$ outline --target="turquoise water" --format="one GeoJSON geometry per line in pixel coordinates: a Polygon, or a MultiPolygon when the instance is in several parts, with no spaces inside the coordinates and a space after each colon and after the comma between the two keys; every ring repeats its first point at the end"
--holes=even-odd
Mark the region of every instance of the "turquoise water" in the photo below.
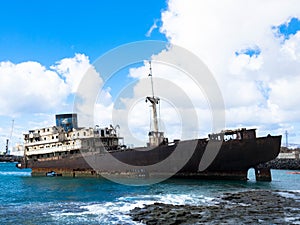
{"type": "Polygon", "coordinates": [[[0,163],[0,224],[135,224],[128,215],[129,210],[137,206],[159,202],[177,204],[191,204],[195,205],[208,204],[214,201],[214,197],[220,196],[223,192],[229,192],[244,191],[250,189],[293,190],[300,190],[300,175],[296,174],[290,174],[285,170],[272,170],[273,182],[255,182],[254,172],[250,170],[249,175],[250,180],[246,182],[228,181],[209,181],[172,179],[158,184],[147,186],[126,186],[108,181],[104,179],[88,178],[44,177],[31,177],[30,170],[20,170],[16,168],[14,163],[0,163]]]}

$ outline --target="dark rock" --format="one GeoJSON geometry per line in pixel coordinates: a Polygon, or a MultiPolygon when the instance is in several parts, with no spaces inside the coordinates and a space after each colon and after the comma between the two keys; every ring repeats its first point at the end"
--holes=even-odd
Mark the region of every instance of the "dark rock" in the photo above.
{"type": "Polygon", "coordinates": [[[300,159],[282,159],[276,158],[276,159],[269,161],[269,162],[258,165],[258,168],[265,168],[278,169],[295,170],[300,170],[300,159]]]}
{"type": "MultiPolygon", "coordinates": [[[[155,203],[151,205],[147,205],[142,208],[134,208],[130,213],[133,220],[142,222],[146,224],[259,224],[287,224],[287,223],[284,219],[287,213],[290,218],[298,218],[300,211],[300,202],[290,198],[284,198],[277,191],[259,190],[251,190],[251,191],[235,193],[227,193],[216,199],[220,203],[213,205],[198,206],[184,205],[176,205],[159,203],[155,203]]],[[[300,197],[300,193],[294,192],[289,193],[300,197]]],[[[290,220],[288,224],[294,224],[290,220]]]]}

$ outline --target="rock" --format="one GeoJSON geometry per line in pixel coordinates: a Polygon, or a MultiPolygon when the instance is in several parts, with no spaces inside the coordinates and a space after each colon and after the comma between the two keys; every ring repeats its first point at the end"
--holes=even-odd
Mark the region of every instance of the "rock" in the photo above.
{"type": "MultiPolygon", "coordinates": [[[[220,204],[196,206],[188,205],[176,205],[159,203],[155,203],[151,205],[147,205],[142,208],[135,208],[129,212],[134,221],[138,221],[147,224],[259,224],[293,224],[293,220],[288,223],[284,220],[287,213],[288,213],[289,217],[297,219],[300,212],[300,202],[290,198],[284,198],[277,191],[261,190],[252,190],[252,191],[233,193],[227,193],[216,199],[220,204]]],[[[300,193],[292,192],[291,194],[297,195],[300,199],[300,193]]]]}
{"type": "Polygon", "coordinates": [[[264,168],[279,169],[296,170],[300,170],[300,159],[282,159],[276,158],[276,159],[269,161],[269,162],[258,165],[258,168],[264,168]]]}

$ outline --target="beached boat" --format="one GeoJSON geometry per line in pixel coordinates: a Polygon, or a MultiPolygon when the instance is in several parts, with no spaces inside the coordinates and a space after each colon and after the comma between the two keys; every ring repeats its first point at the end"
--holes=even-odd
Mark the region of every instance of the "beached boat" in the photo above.
{"type": "Polygon", "coordinates": [[[160,99],[154,95],[153,90],[152,74],[150,72],[152,87],[152,96],[146,96],[146,102],[150,102],[152,109],[153,130],[148,133],[149,141],[146,147],[132,148],[126,147],[122,142],[123,138],[118,136],[115,126],[103,127],[95,126],[94,128],[78,127],[77,114],[64,114],[56,115],[56,126],[32,130],[24,135],[24,160],[18,164],[18,168],[32,168],[32,175],[43,175],[48,172],[54,171],[65,176],[99,176],[109,174],[128,177],[133,176],[147,178],[164,176],[169,177],[181,177],[215,179],[233,179],[246,180],[249,168],[255,168],[257,180],[271,180],[270,168],[257,168],[259,164],[264,163],[276,158],[280,150],[281,136],[274,136],[256,137],[256,130],[246,128],[222,131],[216,134],[210,134],[204,138],[198,139],[169,141],[158,128],[157,107],[160,99]]]}

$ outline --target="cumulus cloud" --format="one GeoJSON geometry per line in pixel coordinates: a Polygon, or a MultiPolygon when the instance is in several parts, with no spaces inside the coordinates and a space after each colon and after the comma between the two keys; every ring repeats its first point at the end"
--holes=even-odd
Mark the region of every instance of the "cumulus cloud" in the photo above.
{"type": "Polygon", "coordinates": [[[78,53],[72,58],[65,58],[59,61],[54,65],[50,67],[53,70],[57,72],[69,87],[69,92],[74,93],[78,90],[79,82],[80,84],[81,80],[86,73],[91,72],[87,70],[91,69],[91,65],[88,56],[87,56],[83,54],[78,54],[78,53]]]}
{"type": "Polygon", "coordinates": [[[0,114],[3,115],[25,113],[44,112],[51,110],[55,107],[59,106],[65,99],[67,95],[66,86],[65,82],[63,81],[55,71],[48,70],[38,62],[25,62],[17,64],[10,62],[0,62],[0,104],[1,110],[0,114]]]}
{"type": "MultiPolygon", "coordinates": [[[[300,127],[300,120],[294,116],[288,121],[287,115],[296,115],[299,111],[298,103],[300,94],[298,87],[300,78],[299,61],[300,31],[290,35],[288,39],[279,32],[278,26],[282,24],[288,24],[292,17],[300,18],[300,8],[295,0],[285,1],[278,0],[272,1],[202,1],[190,0],[184,1],[170,0],[166,11],[162,13],[162,19],[163,24],[160,29],[167,37],[170,42],[184,47],[198,55],[209,67],[219,83],[226,105],[227,125],[231,127],[242,124],[255,126],[274,127],[274,123],[281,125],[274,132],[283,133],[283,130],[293,125],[300,127]],[[247,50],[251,49],[260,49],[252,54],[247,54],[247,50]]],[[[298,141],[300,141],[300,133],[297,133],[298,141]]]]}
{"type": "MultiPolygon", "coordinates": [[[[161,13],[159,32],[164,33],[170,43],[181,46],[194,53],[206,64],[213,74],[221,90],[225,102],[226,112],[226,128],[233,128],[241,126],[258,127],[261,133],[283,134],[285,130],[294,135],[291,140],[300,143],[300,121],[299,117],[300,109],[300,94],[299,90],[300,80],[300,31],[289,34],[282,34],[279,27],[283,24],[288,25],[292,18],[300,18],[300,6],[297,0],[268,0],[264,1],[256,0],[247,1],[233,0],[220,1],[216,0],[169,0],[167,9],[161,13]]],[[[62,59],[48,69],[36,62],[27,62],[16,64],[5,62],[0,62],[0,105],[3,115],[25,111],[44,112],[68,104],[67,98],[77,92],[82,98],[89,99],[88,105],[94,105],[94,100],[90,98],[98,91],[102,81],[95,70],[90,64],[88,57],[82,54],[77,54],[71,58],[62,59]],[[78,86],[84,74],[92,75],[86,81],[87,85],[93,84],[89,91],[78,92],[78,86]]],[[[182,115],[189,115],[191,108],[196,110],[198,117],[197,128],[194,121],[190,120],[185,121],[190,129],[190,133],[182,132],[189,137],[193,137],[192,132],[198,132],[196,136],[203,136],[210,132],[211,126],[211,115],[209,103],[202,89],[182,71],[172,67],[158,63],[161,54],[172,56],[171,49],[167,49],[159,54],[153,56],[153,66],[154,90],[155,94],[162,97],[161,117],[164,121],[162,125],[171,137],[176,138],[181,135],[182,115]],[[177,88],[171,89],[172,85],[182,90],[193,103],[193,107],[189,107],[183,99],[177,88]]],[[[100,94],[101,101],[95,104],[95,120],[102,124],[114,123],[120,125],[126,135],[128,131],[135,133],[129,143],[133,142],[137,139],[143,139],[142,135],[146,135],[149,127],[149,108],[144,103],[144,97],[152,93],[148,76],[149,72],[147,63],[142,67],[130,69],[130,77],[140,81],[133,87],[132,93],[133,97],[124,96],[118,100],[125,106],[116,110],[112,102],[113,97],[109,93],[109,89],[100,94]]],[[[156,20],[149,30],[149,35],[158,25],[156,20]]],[[[88,109],[82,105],[82,112],[88,109]]]]}
{"type": "Polygon", "coordinates": [[[285,57],[292,61],[299,62],[300,60],[300,32],[297,32],[297,33],[290,38],[291,39],[286,40],[284,44],[280,50],[281,50],[285,57]]]}
{"type": "MultiPolygon", "coordinates": [[[[300,120],[298,115],[300,110],[299,99],[300,94],[299,89],[300,69],[299,65],[300,31],[289,34],[281,34],[279,27],[283,24],[288,25],[292,18],[300,18],[300,7],[295,0],[284,1],[280,0],[268,1],[245,1],[189,0],[185,1],[175,0],[168,0],[168,7],[161,15],[162,26],[160,28],[160,32],[164,33],[170,43],[183,47],[197,55],[208,67],[212,72],[219,85],[225,102],[226,122],[226,128],[234,128],[242,126],[257,127],[259,135],[268,133],[277,134],[283,134],[285,129],[294,134],[291,141],[300,142],[300,120]]],[[[154,76],[160,77],[178,85],[185,91],[193,103],[199,119],[200,134],[210,132],[211,114],[205,95],[193,81],[187,79],[181,72],[157,64],[153,66],[155,70],[154,76]]],[[[149,95],[150,88],[144,84],[143,77],[148,74],[148,65],[130,70],[130,76],[141,80],[134,89],[134,96],[138,98],[146,94],[146,89],[149,95]]],[[[161,87],[155,82],[157,96],[165,95],[168,99],[168,94],[176,96],[177,92],[173,92],[166,87],[161,87]]],[[[160,54],[168,54],[172,56],[169,48],[160,54]]],[[[175,115],[169,115],[172,121],[178,120],[175,115]]],[[[182,101],[178,109],[186,109],[182,101]]],[[[159,58],[159,54],[152,57],[153,61],[159,58]]],[[[127,98],[127,106],[131,104],[127,98]]],[[[139,120],[136,114],[135,120],[139,120]]]]}
{"type": "Polygon", "coordinates": [[[83,54],[77,54],[72,58],[65,58],[59,61],[48,69],[39,63],[30,61],[15,64],[11,62],[0,62],[0,99],[1,115],[28,113],[39,113],[56,111],[60,108],[65,111],[64,106],[71,103],[66,101],[68,96],[78,91],[78,86],[84,76],[90,74],[95,78],[92,82],[98,79],[100,80],[99,75],[93,68],[89,61],[88,57],[83,54]]]}
{"type": "MultiPolygon", "coordinates": [[[[152,57],[152,74],[154,95],[161,99],[160,103],[157,107],[159,112],[158,115],[160,122],[159,124],[160,130],[165,132],[169,140],[178,139],[183,139],[196,138],[207,134],[203,132],[204,128],[211,129],[211,112],[207,109],[209,106],[207,99],[200,86],[195,83],[191,76],[173,65],[166,64],[161,59],[160,55],[152,57]],[[202,116],[197,117],[197,113],[202,116]],[[203,127],[200,128],[199,124],[203,127]]],[[[152,111],[149,103],[145,102],[145,96],[152,96],[151,77],[148,76],[149,72],[149,66],[148,62],[144,62],[144,66],[130,69],[129,76],[139,80],[132,88],[132,96],[121,96],[119,101],[122,102],[123,107],[115,110],[114,122],[121,126],[121,132],[126,135],[126,142],[138,145],[146,145],[148,131],[153,130],[152,111]]]]}
{"type": "MultiPolygon", "coordinates": [[[[38,127],[52,126],[54,123],[54,114],[58,113],[73,112],[73,99],[75,95],[79,98],[87,100],[84,104],[78,105],[78,111],[84,111],[90,105],[94,106],[94,102],[90,103],[94,90],[97,94],[102,81],[98,74],[90,63],[89,58],[83,54],[75,54],[75,56],[70,58],[65,58],[57,62],[49,68],[47,68],[38,62],[29,61],[16,64],[8,61],[4,62],[0,62],[0,116],[3,122],[10,121],[13,117],[16,121],[16,125],[23,127],[15,131],[15,135],[20,135],[28,130],[38,127]],[[83,91],[85,86],[88,86],[87,90],[83,91]],[[83,77],[85,82],[81,82],[83,77]],[[78,87],[81,83],[81,89],[78,87]]],[[[8,123],[1,134],[2,144],[7,137],[7,132],[3,132],[11,129],[8,123]]],[[[109,96],[105,91],[104,95],[108,96],[107,103],[109,100],[109,96]]]]}

